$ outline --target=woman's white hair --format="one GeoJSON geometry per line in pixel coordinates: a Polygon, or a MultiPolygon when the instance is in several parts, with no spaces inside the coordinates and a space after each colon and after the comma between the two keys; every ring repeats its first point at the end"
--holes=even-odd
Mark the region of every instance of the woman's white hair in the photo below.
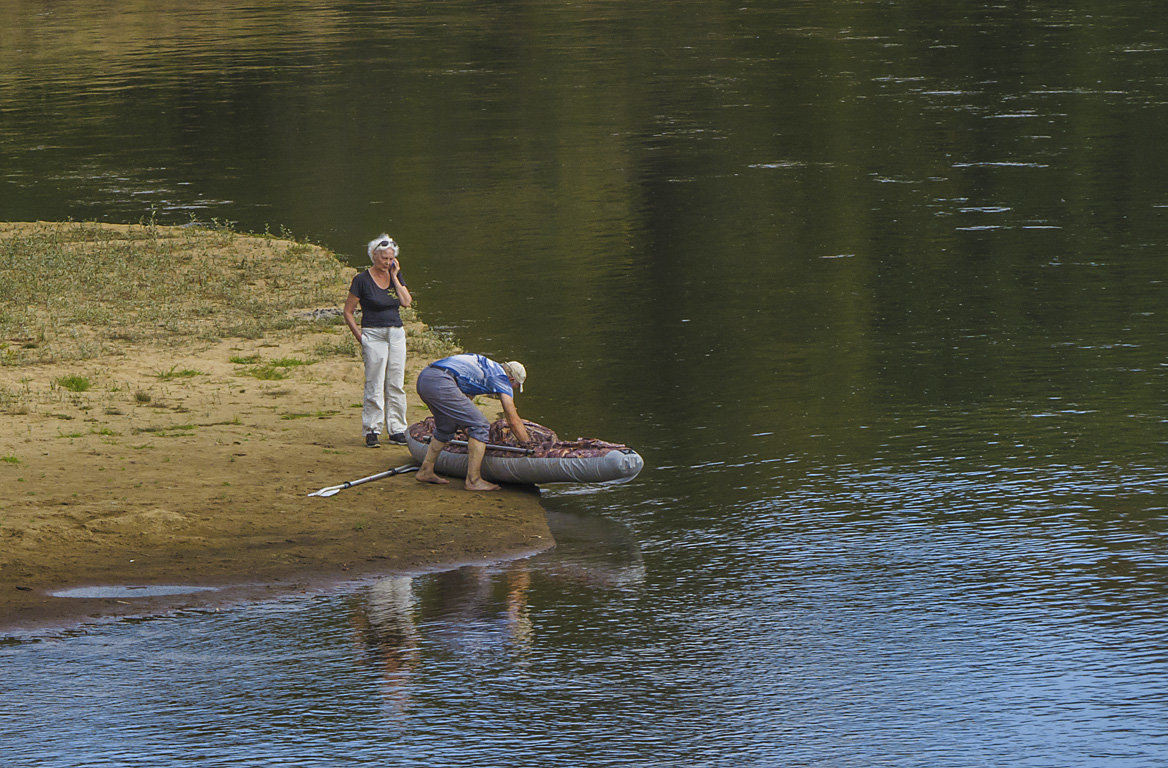
{"type": "Polygon", "coordinates": [[[374,251],[380,248],[389,248],[393,250],[395,259],[398,255],[400,250],[398,244],[386,234],[383,233],[368,243],[367,252],[370,259],[372,261],[374,251]]]}

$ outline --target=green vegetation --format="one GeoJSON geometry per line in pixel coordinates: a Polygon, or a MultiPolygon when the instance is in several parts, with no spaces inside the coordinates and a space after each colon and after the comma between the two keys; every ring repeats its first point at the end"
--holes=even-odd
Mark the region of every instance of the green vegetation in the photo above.
{"type": "Polygon", "coordinates": [[[173,366],[167,371],[161,371],[156,374],[159,379],[163,381],[171,381],[186,378],[190,378],[201,375],[206,375],[201,371],[190,369],[177,370],[177,366],[173,366]]]}
{"type": "Polygon", "coordinates": [[[252,366],[243,373],[261,380],[269,381],[286,379],[289,375],[287,369],[269,364],[252,366]]]}
{"type": "Polygon", "coordinates": [[[0,386],[0,412],[16,415],[29,413],[28,399],[30,392],[27,381],[22,381],[20,388],[13,388],[0,386]]]}
{"type": "Polygon", "coordinates": [[[310,324],[333,324],[297,314],[307,309],[334,305],[346,294],[348,269],[331,253],[320,247],[272,237],[242,235],[221,227],[159,227],[150,222],[144,225],[50,224],[0,224],[0,347],[0,365],[86,359],[116,353],[127,342],[179,347],[195,340],[216,341],[226,337],[261,338],[274,331],[310,324]],[[42,299],[53,296],[51,312],[42,299]]]}
{"type": "Polygon", "coordinates": [[[138,428],[134,430],[135,434],[144,433],[153,434],[162,437],[172,437],[187,434],[196,429],[200,425],[190,424],[180,424],[182,425],[154,426],[138,428]]]}
{"type": "Polygon", "coordinates": [[[302,412],[286,413],[279,417],[283,420],[291,420],[307,418],[327,418],[340,413],[335,411],[317,411],[308,413],[302,412]]]}
{"type": "Polygon", "coordinates": [[[10,454],[8,455],[0,456],[0,462],[15,465],[20,463],[19,458],[14,455],[10,454]]]}
{"type": "Polygon", "coordinates": [[[313,353],[317,358],[324,359],[331,357],[353,358],[360,355],[360,351],[353,336],[347,332],[342,336],[338,334],[335,339],[332,338],[318,342],[313,349],[313,353]]]}
{"type": "Polygon", "coordinates": [[[74,375],[59,378],[53,383],[57,386],[72,392],[82,392],[87,391],[91,388],[91,383],[87,377],[74,375]]]}
{"type": "Polygon", "coordinates": [[[262,380],[281,380],[289,377],[289,369],[301,366],[310,365],[315,361],[302,360],[297,358],[282,358],[260,363],[261,358],[257,355],[244,358],[230,358],[232,362],[238,363],[245,360],[249,363],[255,363],[241,373],[262,380]]]}

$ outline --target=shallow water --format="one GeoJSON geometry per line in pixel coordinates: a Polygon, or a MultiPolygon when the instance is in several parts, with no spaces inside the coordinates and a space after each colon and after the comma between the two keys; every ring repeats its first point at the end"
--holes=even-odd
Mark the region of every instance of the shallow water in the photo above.
{"type": "Polygon", "coordinates": [[[246,764],[1148,766],[1168,762],[1168,478],[1163,470],[1168,339],[1162,325],[1168,204],[1162,131],[1168,58],[1159,6],[1135,0],[1050,9],[966,2],[926,8],[901,2],[680,4],[531,2],[502,5],[299,1],[252,5],[199,2],[170,15],[145,2],[98,10],[23,2],[0,13],[0,218],[222,220],[318,240],[362,264],[364,241],[386,228],[403,246],[403,264],[424,318],[482,353],[524,360],[532,377],[519,410],[568,438],[591,435],[636,446],[648,468],[635,482],[614,488],[549,487],[543,496],[559,547],[529,560],[354,586],[327,594],[18,638],[0,647],[0,751],[12,766],[246,764]]]}
{"type": "Polygon", "coordinates": [[[58,590],[50,593],[54,597],[77,599],[88,598],[105,598],[110,599],[148,597],[161,597],[177,595],[184,595],[202,592],[218,591],[215,587],[192,585],[104,585],[98,586],[76,587],[58,590]]]}

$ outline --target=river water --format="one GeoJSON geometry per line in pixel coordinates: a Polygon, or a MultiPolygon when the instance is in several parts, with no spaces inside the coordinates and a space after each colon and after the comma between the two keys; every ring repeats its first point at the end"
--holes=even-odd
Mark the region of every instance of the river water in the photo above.
{"type": "Polygon", "coordinates": [[[95,626],[0,644],[0,751],[7,766],[449,765],[618,766],[1156,766],[1168,763],[1168,481],[1164,468],[1168,347],[1164,305],[1168,242],[1168,20],[1152,0],[1061,3],[743,0],[735,2],[396,2],[300,0],[87,3],[16,0],[0,6],[0,218],[224,223],[315,240],[362,264],[364,241],[386,229],[397,239],[421,316],[479,353],[524,360],[531,377],[519,411],[567,437],[592,436],[633,444],[648,464],[636,482],[613,488],[547,488],[543,498],[559,547],[524,561],[381,581],[335,593],[95,626]]]}

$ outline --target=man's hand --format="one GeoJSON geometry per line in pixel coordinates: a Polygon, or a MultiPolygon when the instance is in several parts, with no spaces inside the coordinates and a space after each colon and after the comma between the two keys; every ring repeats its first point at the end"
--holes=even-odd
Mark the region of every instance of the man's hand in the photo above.
{"type": "Polygon", "coordinates": [[[526,446],[530,439],[530,437],[520,417],[519,416],[512,397],[505,394],[500,394],[500,400],[503,407],[505,418],[511,429],[512,433],[520,444],[526,446]]]}

